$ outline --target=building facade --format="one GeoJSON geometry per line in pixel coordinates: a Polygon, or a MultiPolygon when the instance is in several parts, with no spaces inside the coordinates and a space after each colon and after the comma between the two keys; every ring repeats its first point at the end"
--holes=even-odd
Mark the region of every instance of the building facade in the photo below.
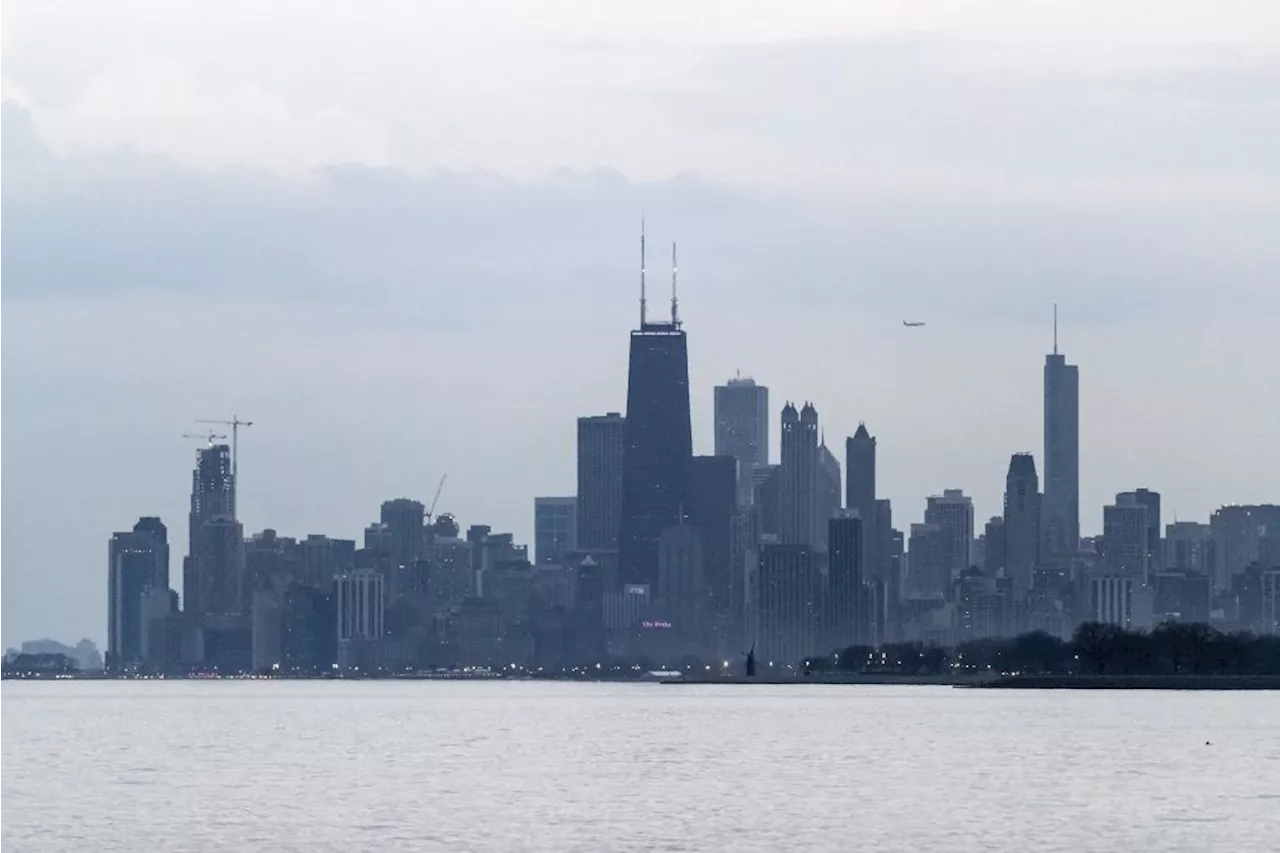
{"type": "Polygon", "coordinates": [[[619,578],[625,582],[655,584],[657,569],[658,539],[666,528],[681,523],[688,501],[692,447],[688,368],[687,337],[675,315],[674,304],[671,322],[648,322],[642,317],[641,327],[631,333],[622,487],[622,513],[619,542],[619,578]]]}
{"type": "Polygon", "coordinates": [[[1014,596],[1021,597],[1034,586],[1034,573],[1038,565],[1041,542],[1041,498],[1034,458],[1029,454],[1014,454],[1011,459],[1007,473],[1004,500],[1004,575],[1012,580],[1014,596]]]}
{"type": "Polygon", "coordinates": [[[625,419],[620,413],[612,412],[605,415],[579,418],[577,424],[577,510],[576,533],[578,548],[584,551],[613,551],[617,549],[622,507],[623,462],[625,443],[625,419]]]}
{"type": "Polygon", "coordinates": [[[769,464],[768,387],[757,384],[752,378],[736,378],[714,388],[714,455],[734,457],[736,467],[735,479],[739,503],[745,504],[750,502],[751,471],[769,464]]]}
{"type": "Polygon", "coordinates": [[[1065,356],[1057,351],[1056,318],[1054,352],[1046,357],[1044,369],[1044,491],[1042,515],[1043,535],[1042,553],[1047,558],[1059,563],[1069,562],[1079,549],[1080,532],[1079,517],[1079,374],[1077,365],[1067,364],[1065,356]]]}
{"type": "Polygon", "coordinates": [[[578,502],[576,496],[561,497],[535,497],[535,562],[540,565],[563,563],[568,555],[578,550],[577,533],[578,502]]]}
{"type": "Polygon", "coordinates": [[[782,543],[810,547],[815,543],[817,518],[815,504],[817,479],[816,470],[818,443],[818,416],[815,408],[807,402],[800,412],[789,401],[783,408],[781,416],[780,509],[781,516],[780,533],[782,543]]]}

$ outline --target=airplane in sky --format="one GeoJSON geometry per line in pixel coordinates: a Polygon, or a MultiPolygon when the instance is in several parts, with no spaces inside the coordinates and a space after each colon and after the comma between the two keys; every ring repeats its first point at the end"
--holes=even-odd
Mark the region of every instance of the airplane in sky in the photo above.
{"type": "Polygon", "coordinates": [[[923,321],[911,321],[903,320],[903,326],[912,328],[917,327],[922,327],[927,324],[923,321]]]}

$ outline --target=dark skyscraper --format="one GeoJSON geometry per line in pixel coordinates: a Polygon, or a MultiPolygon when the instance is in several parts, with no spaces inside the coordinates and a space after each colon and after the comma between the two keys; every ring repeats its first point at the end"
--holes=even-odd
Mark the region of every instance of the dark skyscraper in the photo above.
{"type": "Polygon", "coordinates": [[[189,513],[189,556],[184,560],[183,607],[188,612],[200,614],[209,612],[214,603],[203,598],[213,589],[223,589],[240,583],[241,577],[231,581],[228,574],[243,575],[243,548],[242,535],[234,518],[235,500],[231,448],[224,444],[215,444],[197,451],[189,513]],[[234,560],[231,539],[240,538],[239,560],[234,560]],[[231,561],[228,565],[210,564],[209,560],[224,558],[231,561]],[[206,533],[205,528],[211,525],[217,526],[206,533]]]}
{"type": "Polygon", "coordinates": [[[751,378],[734,378],[725,385],[716,386],[714,393],[714,418],[715,422],[714,455],[734,457],[737,465],[738,498],[740,503],[749,503],[751,494],[751,472],[755,468],[767,465],[769,453],[768,436],[768,387],[756,384],[751,378]]]}
{"type": "Polygon", "coordinates": [[[667,322],[648,322],[646,315],[642,234],[641,307],[641,326],[631,334],[622,483],[622,505],[619,543],[619,577],[623,582],[656,584],[659,537],[667,527],[679,524],[687,510],[692,449],[687,346],[686,334],[679,323],[673,268],[671,321],[667,322]]]}
{"type": "Polygon", "coordinates": [[[386,527],[388,551],[392,566],[407,566],[414,560],[423,556],[425,544],[424,533],[424,522],[425,510],[423,504],[415,500],[399,498],[383,502],[380,511],[380,523],[386,527]]]}
{"type": "Polygon", "coordinates": [[[829,650],[821,648],[818,635],[821,618],[819,610],[819,574],[812,550],[805,545],[767,544],[761,550],[756,591],[758,657],[769,666],[793,666],[808,655],[829,650]]]}
{"type": "Polygon", "coordinates": [[[1015,592],[1020,595],[1032,588],[1034,571],[1039,562],[1041,500],[1034,458],[1029,454],[1014,454],[1011,459],[1007,474],[1004,501],[1004,522],[1003,526],[1005,575],[1013,581],[1015,592]]]}
{"type": "Polygon", "coordinates": [[[863,570],[862,563],[864,522],[860,517],[847,513],[828,520],[828,579],[826,599],[826,630],[825,647],[833,649],[840,649],[865,640],[864,624],[866,620],[863,605],[863,570]]]}
{"type": "Polygon", "coordinates": [[[1060,563],[1074,555],[1079,549],[1080,530],[1079,519],[1079,375],[1077,366],[1067,364],[1064,356],[1058,352],[1056,310],[1055,306],[1054,335],[1054,352],[1046,357],[1044,369],[1044,491],[1042,507],[1042,557],[1060,563]]]}
{"type": "Polygon", "coordinates": [[[108,671],[118,672],[143,661],[144,614],[143,609],[144,594],[151,590],[162,590],[167,594],[169,556],[166,529],[157,517],[143,517],[130,532],[115,533],[109,543],[108,592],[108,647],[105,661],[108,671]]]}
{"type": "Polygon", "coordinates": [[[693,521],[701,533],[704,561],[705,589],[710,601],[710,615],[714,625],[722,625],[732,611],[731,591],[735,588],[733,582],[733,531],[736,509],[735,478],[736,462],[731,456],[693,456],[692,463],[690,507],[693,521]]]}
{"type": "Polygon", "coordinates": [[[799,413],[789,401],[783,408],[781,416],[780,508],[781,514],[780,537],[783,544],[812,546],[817,538],[816,509],[816,470],[818,439],[818,415],[815,408],[807,402],[799,413]]]}
{"type": "Polygon", "coordinates": [[[620,413],[612,412],[605,415],[579,418],[577,424],[577,520],[576,527],[577,549],[584,551],[617,550],[622,501],[623,465],[625,442],[625,420],[620,413]]]}
{"type": "Polygon", "coordinates": [[[877,524],[876,471],[876,440],[869,432],[864,424],[860,423],[854,435],[846,439],[846,506],[848,510],[856,511],[863,520],[863,569],[870,575],[879,575],[884,572],[881,537],[877,524]]]}
{"type": "Polygon", "coordinates": [[[982,566],[984,575],[990,578],[1004,576],[1006,565],[1006,548],[1005,521],[1003,516],[994,516],[988,520],[984,528],[983,541],[983,561],[982,566]]]}

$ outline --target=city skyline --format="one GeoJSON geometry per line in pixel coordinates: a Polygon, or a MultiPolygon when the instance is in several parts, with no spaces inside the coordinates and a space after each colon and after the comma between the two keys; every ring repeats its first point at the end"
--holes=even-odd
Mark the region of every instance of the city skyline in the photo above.
{"type": "Polygon", "coordinates": [[[622,8],[585,17],[560,7],[515,33],[506,17],[454,12],[464,51],[430,37],[435,19],[352,15],[339,30],[214,8],[210,23],[246,46],[242,54],[212,51],[173,8],[155,6],[146,45],[106,10],[5,5],[3,33],[5,288],[4,640],[107,635],[101,599],[104,531],[128,530],[140,514],[164,518],[174,554],[185,554],[190,445],[177,438],[199,419],[239,412],[258,424],[241,437],[241,520],[248,536],[264,527],[357,538],[388,497],[428,501],[442,473],[450,474],[439,507],[533,542],[532,496],[573,494],[574,417],[625,410],[626,333],[635,323],[634,223],[646,211],[654,247],[681,240],[681,313],[688,321],[693,454],[712,452],[712,388],[741,371],[771,388],[771,454],[781,400],[814,401],[831,450],[862,421],[878,439],[878,493],[892,500],[898,530],[921,520],[925,496],[960,487],[974,499],[977,524],[1000,512],[1009,454],[1033,451],[1043,485],[1041,363],[1051,348],[1050,305],[1060,303],[1062,349],[1081,370],[1080,519],[1085,534],[1101,531],[1101,507],[1140,484],[1163,493],[1163,518],[1204,522],[1220,503],[1267,503],[1280,463],[1269,451],[1280,415],[1265,389],[1280,385],[1280,367],[1267,345],[1278,312],[1277,188],[1275,111],[1264,108],[1277,37],[1276,10],[1207,13],[1200,4],[1164,3],[1096,38],[1092,13],[1022,8],[957,15],[939,3],[847,15],[841,6],[707,22],[622,8]],[[301,67],[330,76],[325,87],[292,76],[301,67]],[[338,54],[359,65],[356,76],[326,61],[338,54]],[[441,83],[464,79],[469,97],[441,83]]]}
{"type": "MultiPolygon", "coordinates": [[[[209,445],[197,451],[198,464],[192,474],[193,489],[190,498],[192,505],[190,515],[194,530],[195,518],[206,515],[213,517],[220,514],[226,516],[228,531],[243,530],[243,536],[248,537],[254,529],[238,520],[232,520],[228,512],[230,505],[236,498],[236,491],[230,473],[231,445],[214,443],[215,439],[225,437],[209,434],[209,445]],[[202,514],[199,508],[199,499],[202,494],[207,495],[208,509],[202,514]]],[[[932,502],[940,499],[943,492],[947,492],[948,497],[954,492],[963,492],[963,488],[937,489],[934,495],[921,495],[919,501],[921,505],[918,513],[912,512],[913,508],[909,503],[905,506],[897,506],[896,511],[898,519],[907,518],[905,524],[910,528],[919,527],[922,521],[927,524],[927,516],[932,502]]],[[[1086,537],[1101,535],[1106,529],[1107,514],[1111,501],[1095,508],[1096,512],[1091,514],[1098,516],[1091,532],[1088,521],[1090,514],[1087,506],[1081,510],[1081,535],[1086,537]]],[[[536,539],[536,521],[533,506],[534,502],[543,500],[558,501],[568,500],[568,498],[549,498],[539,495],[529,495],[529,501],[531,509],[529,514],[528,535],[524,536],[519,525],[513,525],[510,529],[515,531],[514,541],[528,542],[531,550],[536,539]]],[[[777,412],[773,413],[774,417],[781,416],[784,422],[784,430],[780,430],[775,433],[775,440],[778,445],[777,449],[770,448],[768,456],[781,458],[785,431],[786,412],[788,408],[795,410],[791,401],[785,401],[778,404],[780,408],[777,412]]],[[[1054,351],[1046,355],[1047,364],[1051,363],[1054,358],[1059,360],[1063,357],[1056,351],[1058,327],[1057,307],[1055,304],[1053,314],[1054,351]]],[[[579,430],[582,430],[582,421],[591,422],[608,421],[616,416],[625,423],[625,417],[620,417],[620,413],[611,413],[607,415],[595,416],[584,415],[579,420],[579,430]]],[[[815,518],[813,522],[815,541],[815,545],[826,537],[825,523],[821,523],[812,512],[808,513],[815,518]],[[816,529],[821,526],[821,533],[816,529]]],[[[975,537],[983,531],[980,520],[985,509],[976,509],[971,507],[969,511],[975,520],[973,533],[975,537]]],[[[382,513],[385,521],[388,505],[408,502],[416,504],[418,502],[403,498],[382,501],[382,513]]],[[[661,321],[656,326],[648,324],[644,327],[666,333],[672,328],[679,329],[678,325],[673,327],[668,321],[661,321]]],[[[855,430],[849,432],[844,438],[851,440],[858,435],[865,435],[867,431],[866,423],[860,421],[855,430]]],[[[1031,456],[1033,466],[1035,459],[1043,458],[1044,452],[1036,453],[1014,453],[1014,460],[1031,456]]],[[[819,428],[825,435],[825,422],[820,428],[816,426],[817,413],[813,412],[814,426],[810,427],[815,440],[819,442],[823,440],[817,437],[819,428]]],[[[1048,402],[1049,398],[1048,383],[1054,380],[1049,379],[1050,368],[1045,368],[1045,384],[1046,415],[1049,410],[1048,402]]],[[[767,396],[770,390],[768,383],[763,382],[756,384],[767,396]]],[[[714,444],[714,427],[710,437],[704,437],[703,444],[714,444]]],[[[847,480],[842,483],[840,492],[843,503],[847,486],[847,480]]],[[[303,536],[315,532],[286,531],[292,535],[303,536]]],[[[1120,493],[1115,493],[1116,500],[1121,500],[1133,493],[1120,493]]],[[[865,567],[860,567],[860,571],[865,577],[874,573],[865,567]]],[[[695,433],[693,446],[695,453],[699,445],[698,438],[695,433]]],[[[1189,522],[1199,521],[1202,523],[1208,520],[1207,516],[1203,519],[1183,519],[1189,522]]],[[[696,397],[696,389],[691,389],[691,400],[696,397]]],[[[342,536],[347,535],[347,530],[341,530],[337,535],[342,536]]],[[[806,401],[805,408],[811,410],[813,406],[806,401]]],[[[1007,500],[1002,488],[1001,501],[1007,500]]],[[[972,500],[971,496],[965,493],[965,500],[972,500]]],[[[179,562],[179,567],[186,571],[184,564],[179,562]]],[[[741,381],[737,379],[729,379],[729,383],[741,381]]],[[[1050,439],[1046,430],[1046,443],[1050,439]]],[[[718,387],[713,387],[708,391],[715,391],[718,387]]],[[[1160,498],[1158,494],[1154,497],[1158,502],[1160,498]]],[[[1158,528],[1162,536],[1163,526],[1158,528]]],[[[579,455],[577,462],[581,463],[582,459],[579,455]]],[[[1232,504],[1221,504],[1221,506],[1232,506],[1232,504]]],[[[1000,515],[1001,511],[995,511],[995,515],[1000,515]]],[[[1001,532],[1007,536],[1007,529],[1001,532]]],[[[1073,370],[1076,365],[1069,365],[1073,370]]],[[[1146,492],[1145,488],[1137,491],[1146,492]]],[[[821,448],[814,446],[815,451],[821,448]]],[[[1034,480],[1034,469],[1031,474],[1034,480]]],[[[417,504],[420,512],[421,505],[417,504]]],[[[898,520],[898,524],[905,523],[898,520]]],[[[884,476],[881,472],[878,476],[884,476]]],[[[953,571],[957,568],[953,566],[953,571]]]]}

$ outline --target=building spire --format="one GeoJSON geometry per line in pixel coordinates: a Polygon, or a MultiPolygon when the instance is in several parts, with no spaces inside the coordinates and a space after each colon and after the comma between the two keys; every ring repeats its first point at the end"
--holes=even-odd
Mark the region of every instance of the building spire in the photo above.
{"type": "Polygon", "coordinates": [[[1058,329],[1057,306],[1056,301],[1053,306],[1053,354],[1058,355],[1058,329]]]}
{"type": "Polygon", "coordinates": [[[646,293],[645,270],[645,220],[642,213],[640,243],[640,326],[642,330],[646,322],[646,293]]]}
{"type": "Polygon", "coordinates": [[[677,283],[678,262],[677,264],[677,245],[673,240],[672,249],[672,286],[671,309],[671,321],[673,326],[679,327],[678,312],[677,283]]]}

